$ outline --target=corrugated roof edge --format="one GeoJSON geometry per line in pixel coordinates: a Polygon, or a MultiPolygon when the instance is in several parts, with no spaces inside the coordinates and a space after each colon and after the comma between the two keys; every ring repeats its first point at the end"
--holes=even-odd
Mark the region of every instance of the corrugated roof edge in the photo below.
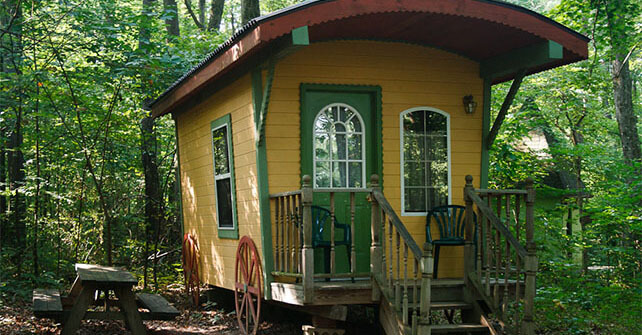
{"type": "MultiPolygon", "coordinates": [[[[308,0],[270,13],[251,20],[236,32],[230,38],[220,45],[202,61],[187,72],[172,84],[162,93],[158,97],[148,104],[143,106],[144,109],[151,110],[153,106],[169,94],[183,82],[222,53],[229,48],[248,33],[260,23],[300,10],[307,7],[321,3],[334,1],[336,0],[308,0]]],[[[551,19],[541,14],[526,8],[499,0],[475,0],[475,1],[497,5],[506,7],[530,14],[550,24],[553,24],[574,35],[586,41],[590,41],[590,38],[551,19]]]]}
{"type": "Polygon", "coordinates": [[[233,34],[230,38],[220,45],[200,62],[183,75],[173,83],[162,93],[158,97],[142,108],[149,110],[158,102],[176,88],[184,81],[203,67],[213,60],[220,54],[229,48],[248,33],[260,23],[283,15],[292,11],[295,11],[313,4],[324,2],[333,1],[335,0],[310,0],[278,10],[260,17],[252,19],[233,34]]]}

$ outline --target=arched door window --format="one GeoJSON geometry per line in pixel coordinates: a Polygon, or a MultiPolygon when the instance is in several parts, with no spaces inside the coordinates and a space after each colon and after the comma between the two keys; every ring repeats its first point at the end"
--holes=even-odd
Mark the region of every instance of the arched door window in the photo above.
{"type": "Polygon", "coordinates": [[[448,113],[432,108],[420,107],[405,111],[400,115],[401,131],[401,172],[402,194],[402,215],[426,215],[429,210],[434,207],[448,204],[450,200],[450,160],[449,117],[448,113]]]}
{"type": "Polygon", "coordinates": [[[314,122],[313,140],[314,160],[314,187],[319,188],[363,188],[365,184],[365,165],[364,126],[362,118],[354,108],[346,104],[340,103],[335,103],[322,108],[317,115],[314,122]]]}

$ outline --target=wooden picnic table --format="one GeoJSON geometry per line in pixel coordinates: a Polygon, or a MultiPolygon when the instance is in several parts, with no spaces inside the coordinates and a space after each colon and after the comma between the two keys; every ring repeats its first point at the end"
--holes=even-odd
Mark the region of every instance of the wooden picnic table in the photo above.
{"type": "Polygon", "coordinates": [[[146,333],[146,329],[142,322],[143,319],[171,319],[178,315],[178,311],[159,295],[142,293],[135,295],[132,290],[137,281],[131,273],[121,268],[87,264],[76,264],[77,277],[71,288],[69,295],[61,298],[59,291],[38,289],[34,291],[34,314],[38,317],[54,318],[62,321],[63,327],[61,334],[65,335],[76,333],[83,319],[117,319],[124,320],[126,325],[134,335],[141,335],[146,333]],[[104,311],[87,310],[93,305],[100,304],[104,306],[104,311]],[[139,305],[149,310],[149,312],[138,312],[139,305]],[[109,292],[114,292],[116,299],[109,299],[109,292]],[[99,293],[104,291],[104,298],[99,300],[99,293]],[[111,307],[117,307],[119,311],[114,311],[111,307]]]}

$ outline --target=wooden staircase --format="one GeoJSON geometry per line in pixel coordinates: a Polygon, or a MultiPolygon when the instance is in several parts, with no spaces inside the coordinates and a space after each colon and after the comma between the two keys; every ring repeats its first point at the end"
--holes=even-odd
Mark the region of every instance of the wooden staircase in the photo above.
{"type": "Polygon", "coordinates": [[[289,278],[290,282],[277,280],[271,283],[272,299],[302,306],[341,304],[380,303],[380,321],[386,334],[420,335],[441,334],[517,334],[534,335],[533,307],[537,266],[534,238],[534,215],[533,210],[535,194],[532,181],[526,181],[526,190],[494,190],[474,189],[471,176],[467,176],[464,191],[466,214],[464,256],[464,277],[458,280],[433,279],[433,267],[432,244],[426,243],[420,248],[379,188],[377,175],[373,175],[368,189],[326,191],[313,189],[310,184],[311,177],[303,176],[303,189],[270,195],[274,210],[273,222],[275,271],[270,272],[276,278],[289,278]],[[334,193],[349,192],[351,214],[350,219],[352,238],[351,268],[348,273],[336,273],[334,230],[330,234],[330,273],[315,273],[312,243],[312,201],[314,192],[329,192],[331,217],[334,218],[334,193]],[[360,261],[355,254],[355,197],[367,195],[371,204],[371,218],[370,273],[357,273],[356,263],[360,261]],[[341,286],[334,281],[344,280],[341,286]]]}
{"type": "MultiPolygon", "coordinates": [[[[432,281],[431,286],[432,297],[430,306],[429,321],[425,322],[419,321],[423,323],[424,332],[430,330],[430,334],[491,334],[489,327],[479,322],[474,322],[474,311],[475,307],[472,304],[465,301],[465,290],[464,281],[455,279],[441,279],[432,281]]],[[[386,334],[413,334],[412,326],[403,325],[403,318],[400,312],[394,312],[394,304],[392,304],[384,297],[381,301],[380,308],[381,322],[386,334]]],[[[418,308],[418,303],[414,302],[409,302],[409,309],[418,308]]]]}
{"type": "Polygon", "coordinates": [[[533,239],[533,207],[535,194],[532,181],[527,181],[527,190],[482,190],[472,188],[472,177],[467,176],[464,192],[466,204],[466,216],[464,256],[464,278],[460,280],[432,280],[433,257],[431,245],[426,243],[421,250],[374,181],[372,189],[372,245],[371,249],[372,275],[380,291],[380,321],[387,334],[513,334],[534,334],[533,307],[537,261],[533,239]],[[444,313],[447,321],[435,317],[435,313],[444,313]],[[475,221],[473,212],[478,215],[475,221]]]}

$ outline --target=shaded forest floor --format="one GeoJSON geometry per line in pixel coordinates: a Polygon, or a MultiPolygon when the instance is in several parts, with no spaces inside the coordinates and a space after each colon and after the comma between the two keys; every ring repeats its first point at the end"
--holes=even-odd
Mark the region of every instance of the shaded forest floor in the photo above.
{"type": "MultiPolygon", "coordinates": [[[[241,334],[238,328],[234,312],[233,299],[230,305],[230,297],[218,292],[222,296],[217,303],[207,303],[199,310],[195,309],[187,299],[182,289],[177,288],[168,290],[162,293],[173,305],[181,311],[181,315],[172,321],[144,321],[148,334],[161,335],[221,334],[228,334],[232,335],[241,334]]],[[[33,316],[31,302],[18,299],[13,302],[0,302],[0,334],[5,335],[40,334],[60,334],[61,330],[60,325],[49,319],[39,319],[33,316]]],[[[268,305],[264,305],[260,333],[268,335],[280,335],[301,334],[301,327],[305,320],[305,316],[268,305]]],[[[116,334],[132,334],[125,327],[122,321],[84,320],[78,334],[99,334],[103,335],[116,334]]]]}

